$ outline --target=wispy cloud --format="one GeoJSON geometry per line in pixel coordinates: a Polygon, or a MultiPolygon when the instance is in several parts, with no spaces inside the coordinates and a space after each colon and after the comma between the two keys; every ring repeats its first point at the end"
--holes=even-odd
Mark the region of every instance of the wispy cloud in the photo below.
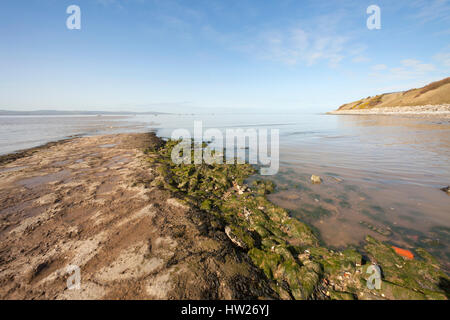
{"type": "Polygon", "coordinates": [[[335,67],[346,56],[345,47],[349,40],[346,36],[318,35],[300,28],[292,28],[288,30],[277,31],[267,31],[261,32],[246,44],[242,44],[234,47],[238,49],[262,59],[270,60],[287,64],[292,65],[301,63],[310,66],[322,61],[326,62],[331,66],[335,67]]]}
{"type": "Polygon", "coordinates": [[[107,6],[113,6],[118,8],[123,9],[123,7],[122,3],[118,0],[96,0],[97,3],[106,7],[107,6]]]}
{"type": "Polygon", "coordinates": [[[436,62],[445,68],[450,69],[450,48],[446,48],[448,49],[438,53],[433,57],[436,62]]]}
{"type": "MultiPolygon", "coordinates": [[[[230,1],[228,7],[219,1],[201,1],[204,11],[197,11],[195,6],[191,7],[182,2],[173,0],[148,0],[155,4],[153,12],[149,12],[153,20],[159,22],[157,26],[152,25],[153,32],[157,28],[159,34],[176,30],[176,36],[188,39],[203,39],[205,44],[218,44],[227,50],[236,51],[257,59],[273,61],[288,65],[303,65],[310,66],[321,63],[325,63],[332,67],[336,67],[346,58],[355,63],[371,61],[365,54],[366,46],[363,42],[359,42],[342,27],[348,20],[349,13],[345,10],[337,10],[335,6],[322,8],[329,14],[306,16],[287,19],[281,23],[274,18],[274,21],[260,18],[262,9],[253,3],[245,1],[230,1]],[[238,22],[240,31],[236,31],[236,27],[228,28],[221,24],[217,24],[213,17],[219,17],[222,20],[238,22]]],[[[97,0],[101,1],[117,1],[115,0],[97,0]]],[[[365,25],[363,19],[361,24],[365,25]]]]}
{"type": "Polygon", "coordinates": [[[372,70],[375,71],[382,71],[387,69],[388,67],[384,64],[379,64],[372,66],[372,70]]]}
{"type": "Polygon", "coordinates": [[[389,68],[389,67],[383,64],[376,65],[372,66],[373,72],[368,75],[375,77],[382,77],[386,79],[399,79],[404,80],[419,79],[430,76],[437,69],[434,65],[429,63],[425,63],[419,60],[413,59],[405,59],[401,60],[399,66],[389,68]]]}
{"type": "Polygon", "coordinates": [[[416,0],[411,2],[411,6],[416,9],[416,13],[413,14],[412,17],[415,21],[420,23],[437,22],[450,22],[450,0],[416,0]]]}
{"type": "Polygon", "coordinates": [[[365,56],[361,55],[357,56],[355,56],[352,60],[352,62],[357,63],[366,63],[371,61],[371,59],[365,56]]]}
{"type": "MultiPolygon", "coordinates": [[[[273,24],[269,21],[258,20],[257,24],[247,23],[242,19],[241,11],[247,12],[245,17],[250,18],[261,14],[253,4],[245,1],[232,2],[231,7],[240,9],[236,11],[231,10],[220,1],[201,1],[204,10],[200,10],[195,6],[189,6],[184,1],[170,0],[148,0],[154,7],[150,13],[152,20],[159,22],[148,29],[161,36],[165,32],[177,37],[191,40],[202,39],[208,44],[213,43],[218,44],[227,50],[237,51],[243,53],[252,58],[277,62],[282,64],[311,66],[322,63],[334,68],[346,61],[356,64],[363,64],[374,60],[369,49],[370,43],[366,43],[365,26],[365,11],[361,9],[361,17],[355,18],[355,1],[349,0],[343,0],[337,8],[335,4],[312,2],[321,8],[322,12],[329,12],[321,15],[302,16],[301,23],[288,20],[281,24],[273,24]],[[213,16],[227,17],[231,21],[240,21],[241,30],[237,33],[234,28],[225,28],[214,23],[213,16]],[[360,26],[355,28],[355,22],[360,26]]],[[[425,22],[450,19],[450,0],[413,0],[389,5],[394,7],[394,11],[403,10],[407,7],[414,10],[408,12],[412,18],[425,22]]],[[[392,76],[401,77],[408,77],[432,71],[432,65],[418,61],[403,60],[400,66],[372,71],[389,71],[392,76]]],[[[105,5],[120,4],[120,0],[95,0],[105,5]]],[[[436,60],[448,61],[448,57],[444,53],[436,56],[436,60]]],[[[127,1],[143,2],[147,0],[122,0],[127,1]]]]}
{"type": "Polygon", "coordinates": [[[343,60],[347,58],[356,63],[366,62],[371,60],[364,55],[367,47],[363,42],[358,42],[352,34],[343,32],[339,30],[340,16],[322,16],[314,19],[314,21],[308,21],[300,25],[293,24],[277,28],[268,26],[264,26],[260,28],[256,27],[238,34],[219,32],[209,25],[206,30],[211,40],[218,41],[229,49],[245,53],[249,56],[259,59],[272,61],[282,63],[288,65],[302,65],[311,66],[323,62],[332,67],[338,66],[343,60]]]}

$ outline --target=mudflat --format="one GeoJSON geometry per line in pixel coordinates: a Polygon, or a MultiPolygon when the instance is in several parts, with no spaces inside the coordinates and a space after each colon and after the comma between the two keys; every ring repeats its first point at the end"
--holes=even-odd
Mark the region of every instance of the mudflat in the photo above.
{"type": "Polygon", "coordinates": [[[0,166],[0,299],[218,299],[277,298],[263,273],[253,265],[247,255],[236,248],[221,230],[210,230],[206,214],[189,207],[175,199],[169,191],[149,186],[158,174],[152,164],[145,160],[144,149],[158,145],[162,142],[152,134],[119,134],[76,138],[7,157],[0,166]],[[81,289],[69,289],[66,283],[72,272],[67,272],[70,265],[80,267],[81,289]]]}

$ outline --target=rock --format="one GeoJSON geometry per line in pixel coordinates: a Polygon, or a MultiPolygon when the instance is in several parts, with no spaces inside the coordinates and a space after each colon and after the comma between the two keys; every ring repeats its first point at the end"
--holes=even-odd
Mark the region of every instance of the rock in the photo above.
{"type": "Polygon", "coordinates": [[[166,200],[167,204],[171,205],[171,206],[187,210],[189,209],[189,206],[183,203],[178,199],[174,198],[170,198],[166,200]]]}
{"type": "Polygon", "coordinates": [[[247,190],[247,186],[245,185],[240,186],[239,184],[235,183],[233,183],[235,189],[238,193],[239,195],[243,195],[246,190],[247,190]]]}
{"type": "Polygon", "coordinates": [[[49,263],[48,261],[45,261],[41,263],[36,266],[33,271],[34,272],[34,276],[38,275],[41,271],[48,267],[49,263]]]}
{"type": "Polygon", "coordinates": [[[312,175],[311,178],[311,182],[314,184],[320,184],[322,181],[321,177],[316,175],[312,175]]]}
{"type": "Polygon", "coordinates": [[[248,221],[250,216],[251,216],[251,212],[245,208],[244,209],[244,216],[247,221],[248,221]]]}
{"type": "Polygon", "coordinates": [[[272,181],[268,180],[255,180],[257,181],[253,181],[252,185],[257,193],[262,195],[267,194],[269,194],[273,192],[275,188],[275,184],[272,181]]]}
{"type": "Polygon", "coordinates": [[[243,230],[237,230],[237,228],[233,228],[233,230],[230,226],[226,226],[225,228],[225,232],[228,237],[234,244],[243,249],[246,250],[254,246],[254,241],[250,235],[244,234],[246,232],[243,230]]]}
{"type": "Polygon", "coordinates": [[[389,230],[386,230],[382,228],[377,227],[365,221],[360,221],[359,223],[364,226],[373,231],[385,236],[391,236],[392,234],[393,233],[389,230]]]}
{"type": "Polygon", "coordinates": [[[440,189],[445,192],[449,195],[450,195],[450,186],[445,187],[440,189]]]}
{"type": "Polygon", "coordinates": [[[299,254],[298,256],[298,260],[304,264],[305,264],[305,262],[310,260],[310,254],[308,253],[302,253],[304,254],[299,254]]]}
{"type": "Polygon", "coordinates": [[[420,258],[415,259],[412,253],[408,254],[409,257],[413,256],[413,260],[400,254],[388,244],[379,241],[369,236],[366,239],[367,245],[364,247],[369,257],[373,258],[382,269],[383,277],[383,284],[388,282],[387,287],[391,284],[396,286],[394,292],[381,291],[390,299],[415,299],[420,297],[413,296],[410,291],[406,292],[401,288],[405,288],[414,292],[419,292],[427,296],[439,296],[439,294],[445,294],[442,290],[442,283],[448,283],[448,276],[444,273],[436,260],[427,252],[423,249],[419,248],[415,249],[415,252],[420,258]]]}
{"type": "Polygon", "coordinates": [[[421,241],[421,242],[431,247],[436,247],[440,246],[441,243],[439,239],[435,239],[427,238],[422,240],[421,241]]]}
{"type": "Polygon", "coordinates": [[[382,281],[381,286],[381,290],[384,295],[389,297],[390,299],[401,300],[426,300],[426,296],[424,294],[395,284],[388,281],[382,281]]]}
{"type": "Polygon", "coordinates": [[[332,290],[328,292],[328,296],[333,300],[355,300],[354,294],[346,292],[341,292],[332,290]]]}

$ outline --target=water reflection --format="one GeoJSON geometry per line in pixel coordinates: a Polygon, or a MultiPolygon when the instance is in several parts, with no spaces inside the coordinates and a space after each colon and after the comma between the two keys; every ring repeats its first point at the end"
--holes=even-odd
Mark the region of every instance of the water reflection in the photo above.
{"type": "Polygon", "coordinates": [[[367,233],[382,240],[411,249],[423,247],[429,250],[450,269],[450,216],[450,197],[438,189],[450,183],[450,127],[448,121],[377,116],[337,116],[333,130],[327,128],[319,133],[312,133],[313,137],[306,138],[300,134],[285,140],[282,146],[282,169],[275,179],[279,187],[278,192],[270,196],[272,201],[290,210],[293,215],[312,224],[319,231],[324,242],[332,246],[341,247],[349,245],[360,245],[367,233]],[[311,174],[319,174],[325,179],[322,185],[314,185],[309,182],[311,174]]]}

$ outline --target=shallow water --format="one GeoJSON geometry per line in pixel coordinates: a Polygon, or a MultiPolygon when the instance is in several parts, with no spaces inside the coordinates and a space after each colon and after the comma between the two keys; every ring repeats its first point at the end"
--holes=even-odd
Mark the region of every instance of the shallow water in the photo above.
{"type": "Polygon", "coordinates": [[[133,117],[113,116],[0,116],[0,155],[7,154],[16,151],[39,146],[51,141],[56,141],[76,135],[87,135],[113,133],[130,131],[134,131],[143,125],[133,121],[133,117]]]}
{"type": "Polygon", "coordinates": [[[174,128],[192,129],[194,120],[202,120],[205,128],[216,127],[220,129],[241,127],[246,128],[276,128],[280,130],[280,169],[278,174],[271,177],[278,185],[277,192],[269,196],[272,201],[290,211],[292,215],[313,225],[327,245],[339,248],[351,245],[360,246],[367,234],[399,246],[413,250],[419,246],[428,249],[450,269],[450,197],[439,189],[450,184],[450,122],[446,120],[409,118],[385,116],[309,115],[289,114],[285,115],[233,115],[185,116],[181,117],[165,116],[151,117],[162,124],[153,126],[161,136],[169,137],[174,128]],[[310,179],[312,174],[320,175],[324,181],[319,185],[311,184],[310,179]]]}
{"type": "Polygon", "coordinates": [[[439,189],[450,184],[450,124],[448,120],[424,119],[387,116],[368,116],[301,114],[211,114],[207,115],[150,115],[125,118],[99,117],[60,117],[33,119],[16,119],[0,117],[0,153],[5,153],[75,134],[94,134],[116,132],[153,130],[163,137],[170,137],[174,129],[185,128],[191,131],[195,120],[203,120],[203,128],[269,128],[280,130],[280,169],[278,174],[271,177],[278,185],[277,192],[269,196],[271,200],[290,211],[293,215],[315,226],[325,244],[336,247],[351,245],[359,246],[367,234],[405,248],[413,249],[419,246],[428,249],[450,269],[450,197],[439,189]],[[312,185],[309,178],[313,174],[320,175],[324,181],[319,185],[312,185]]]}

